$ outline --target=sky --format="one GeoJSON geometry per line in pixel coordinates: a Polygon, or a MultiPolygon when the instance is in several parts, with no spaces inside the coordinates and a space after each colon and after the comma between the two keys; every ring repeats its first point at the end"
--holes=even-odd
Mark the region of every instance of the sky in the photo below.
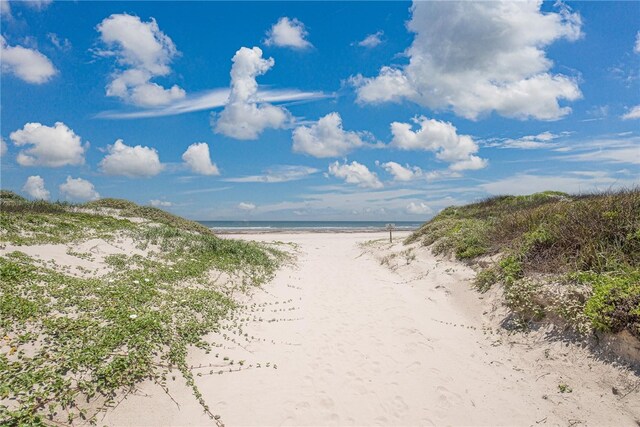
{"type": "Polygon", "coordinates": [[[547,190],[581,193],[635,186],[640,180],[640,2],[428,2],[212,2],[0,1],[0,83],[1,187],[29,198],[78,202],[107,197],[125,198],[198,220],[426,220],[447,206],[503,194],[527,194],[547,190]]]}

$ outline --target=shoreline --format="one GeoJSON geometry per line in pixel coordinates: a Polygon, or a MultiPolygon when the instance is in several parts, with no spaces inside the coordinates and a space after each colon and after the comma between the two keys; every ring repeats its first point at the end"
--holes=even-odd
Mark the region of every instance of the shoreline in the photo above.
{"type": "MultiPolygon", "coordinates": [[[[368,229],[354,228],[350,229],[344,228],[310,228],[310,229],[299,227],[301,228],[281,228],[277,229],[273,228],[267,229],[235,228],[231,228],[224,230],[213,228],[210,229],[217,235],[246,235],[281,234],[357,234],[361,233],[366,234],[373,234],[378,233],[382,234],[386,233],[388,235],[389,230],[381,229],[368,229]]],[[[410,233],[416,230],[414,229],[394,229],[392,233],[410,233]]]]}

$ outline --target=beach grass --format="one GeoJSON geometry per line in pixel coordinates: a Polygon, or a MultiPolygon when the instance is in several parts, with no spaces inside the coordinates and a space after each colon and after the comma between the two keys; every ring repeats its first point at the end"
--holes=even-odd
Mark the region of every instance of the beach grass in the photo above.
{"type": "MultiPolygon", "coordinates": [[[[0,425],[38,425],[53,422],[71,423],[78,418],[94,424],[100,412],[116,404],[117,397],[134,389],[141,381],[152,380],[166,389],[168,381],[175,380],[174,370],[180,372],[205,411],[213,417],[196,386],[186,360],[188,349],[194,346],[209,350],[211,344],[202,339],[208,333],[218,331],[223,320],[232,317],[237,305],[234,295],[267,282],[287,258],[285,253],[268,245],[218,238],[205,227],[154,208],[142,207],[129,202],[110,199],[79,205],[28,201],[4,191],[0,200],[0,244],[18,246],[41,244],[70,244],[97,238],[111,243],[130,237],[139,251],[147,250],[147,256],[131,253],[111,254],[104,259],[109,271],[102,275],[80,274],[54,262],[43,262],[15,249],[0,258],[0,425]],[[222,273],[229,279],[223,283],[216,282],[222,273]]],[[[92,258],[92,253],[73,253],[79,257],[92,258]]]]}
{"type": "Polygon", "coordinates": [[[420,242],[438,254],[448,254],[481,266],[474,283],[480,291],[487,291],[495,283],[503,284],[506,304],[516,315],[521,324],[538,321],[549,315],[559,317],[584,334],[596,331],[615,333],[625,330],[640,340],[640,188],[579,195],[550,191],[524,196],[497,196],[467,206],[448,207],[407,238],[406,243],[420,242]]]}

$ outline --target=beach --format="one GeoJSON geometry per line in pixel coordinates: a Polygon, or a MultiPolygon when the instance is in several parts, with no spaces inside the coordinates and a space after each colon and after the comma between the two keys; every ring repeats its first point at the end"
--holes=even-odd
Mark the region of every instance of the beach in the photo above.
{"type": "Polygon", "coordinates": [[[635,373],[621,366],[605,362],[577,344],[552,336],[552,329],[542,329],[525,334],[511,333],[500,326],[507,312],[493,293],[480,294],[469,287],[475,272],[459,262],[432,255],[428,248],[401,244],[407,232],[395,233],[393,245],[388,243],[388,233],[296,233],[224,235],[224,238],[277,242],[296,256],[295,262],[279,270],[274,280],[251,292],[234,318],[218,332],[204,338],[215,345],[210,353],[192,348],[187,358],[196,383],[215,420],[206,415],[179,374],[168,378],[166,390],[147,380],[98,420],[98,424],[130,426],[189,425],[534,425],[639,425],[640,407],[635,373]]]}

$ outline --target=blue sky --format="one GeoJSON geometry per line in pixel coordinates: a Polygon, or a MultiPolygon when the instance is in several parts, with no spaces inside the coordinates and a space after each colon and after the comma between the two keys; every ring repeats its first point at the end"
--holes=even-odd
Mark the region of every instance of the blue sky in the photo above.
{"type": "Polygon", "coordinates": [[[448,205],[464,203],[495,194],[524,194],[545,190],[582,192],[637,185],[640,171],[640,2],[478,2],[159,2],[39,2],[0,2],[2,45],[1,108],[2,186],[31,198],[78,201],[101,197],[119,197],[157,206],[193,219],[424,220],[448,205]]]}

